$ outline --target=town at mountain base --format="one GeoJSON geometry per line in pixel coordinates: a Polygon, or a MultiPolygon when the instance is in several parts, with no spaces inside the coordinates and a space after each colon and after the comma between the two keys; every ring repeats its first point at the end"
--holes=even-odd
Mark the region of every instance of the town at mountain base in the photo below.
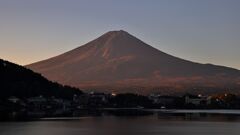
{"type": "Polygon", "coordinates": [[[197,92],[197,93],[202,92],[212,93],[225,91],[238,92],[240,85],[240,72],[239,70],[227,67],[208,64],[202,64],[189,61],[170,55],[148,45],[127,32],[121,30],[119,31],[112,31],[108,32],[96,39],[84,45],[58,56],[45,60],[28,65],[26,67],[31,69],[36,72],[40,73],[50,80],[59,82],[59,83],[77,87],[84,90],[89,91],[95,90],[105,92],[127,92],[147,94],[153,92],[174,93],[197,92]]]}

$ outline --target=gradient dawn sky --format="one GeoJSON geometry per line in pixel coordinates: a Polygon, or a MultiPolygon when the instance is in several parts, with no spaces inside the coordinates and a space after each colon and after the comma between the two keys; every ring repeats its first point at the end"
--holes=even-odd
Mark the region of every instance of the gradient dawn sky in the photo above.
{"type": "Polygon", "coordinates": [[[75,48],[88,42],[108,31],[121,29],[127,31],[147,43],[160,50],[178,57],[197,62],[204,63],[210,63],[232,67],[240,69],[240,0],[0,0],[0,58],[5,59],[23,65],[42,60],[57,55],[75,48]]]}

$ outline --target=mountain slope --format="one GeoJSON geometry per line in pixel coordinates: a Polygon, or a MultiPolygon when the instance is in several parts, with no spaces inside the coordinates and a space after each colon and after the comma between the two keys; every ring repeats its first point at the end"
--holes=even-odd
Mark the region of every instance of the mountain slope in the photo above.
{"type": "Polygon", "coordinates": [[[78,89],[69,87],[70,86],[63,86],[59,84],[51,82],[46,79],[39,74],[35,73],[32,71],[21,66],[0,59],[0,90],[1,94],[0,95],[0,99],[9,98],[7,97],[13,96],[25,98],[30,97],[42,95],[45,96],[52,96],[64,98],[72,98],[74,94],[79,94],[83,93],[78,89]]]}
{"type": "Polygon", "coordinates": [[[41,74],[51,80],[89,90],[93,89],[96,90],[115,91],[122,92],[135,92],[148,93],[153,91],[157,91],[178,92],[182,92],[185,90],[198,87],[215,88],[224,89],[230,87],[236,89],[239,85],[240,70],[208,64],[201,64],[188,61],[175,57],[160,51],[146,44],[140,40],[126,32],[121,30],[122,31],[111,31],[88,43],[64,54],[39,62],[26,66],[29,68],[41,74]]]}

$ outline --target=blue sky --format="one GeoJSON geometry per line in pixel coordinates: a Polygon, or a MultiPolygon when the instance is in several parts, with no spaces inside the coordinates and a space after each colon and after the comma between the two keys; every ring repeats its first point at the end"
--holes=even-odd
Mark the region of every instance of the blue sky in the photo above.
{"type": "Polygon", "coordinates": [[[6,59],[13,62],[23,65],[45,59],[62,53],[84,44],[108,31],[122,29],[134,35],[145,42],[165,52],[181,58],[202,63],[210,63],[232,67],[240,69],[240,12],[240,1],[236,0],[0,0],[0,58],[6,59]]]}

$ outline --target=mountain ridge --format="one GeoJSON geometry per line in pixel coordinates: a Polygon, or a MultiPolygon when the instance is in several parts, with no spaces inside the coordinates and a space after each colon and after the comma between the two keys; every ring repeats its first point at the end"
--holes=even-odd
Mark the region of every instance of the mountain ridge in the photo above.
{"type": "Polygon", "coordinates": [[[133,36],[127,32],[122,30],[118,31],[111,31],[106,33],[94,40],[89,42],[82,46],[62,54],[43,61],[27,65],[27,67],[42,74],[47,78],[61,83],[89,90],[117,91],[118,92],[129,91],[126,89],[132,89],[128,92],[136,91],[141,93],[150,92],[154,89],[162,89],[162,87],[169,87],[169,89],[181,89],[185,89],[189,87],[204,86],[211,86],[223,88],[235,84],[239,87],[239,82],[240,71],[236,69],[210,64],[203,64],[185,60],[161,51],[147,44],[133,36]]]}

